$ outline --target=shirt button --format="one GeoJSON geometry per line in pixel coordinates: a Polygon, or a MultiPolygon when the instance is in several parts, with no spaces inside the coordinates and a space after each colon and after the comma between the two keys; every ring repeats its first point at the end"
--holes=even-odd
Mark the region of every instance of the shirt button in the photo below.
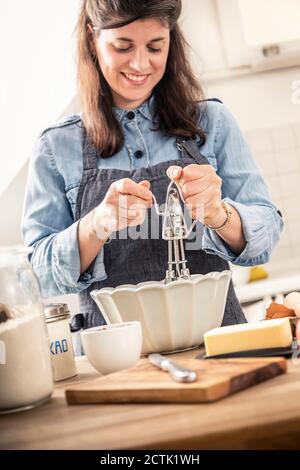
{"type": "Polygon", "coordinates": [[[131,111],[126,114],[128,115],[126,115],[129,120],[133,120],[135,117],[135,113],[132,111],[131,111]]]}
{"type": "Polygon", "coordinates": [[[143,151],[139,150],[137,151],[136,151],[134,155],[135,157],[135,158],[139,159],[142,158],[143,154],[143,151]]]}

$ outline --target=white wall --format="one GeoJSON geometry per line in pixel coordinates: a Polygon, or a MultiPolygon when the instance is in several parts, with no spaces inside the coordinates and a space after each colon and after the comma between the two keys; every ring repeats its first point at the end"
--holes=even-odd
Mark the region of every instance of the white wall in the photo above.
{"type": "Polygon", "coordinates": [[[3,193],[27,159],[33,146],[33,142],[39,131],[56,120],[66,107],[74,96],[76,91],[75,78],[74,41],[73,32],[77,15],[78,0],[27,0],[1,1],[0,32],[0,55],[1,59],[0,74],[0,95],[1,109],[0,118],[1,140],[1,164],[5,166],[5,171],[0,171],[0,195],[3,193]]]}
{"type": "Polygon", "coordinates": [[[254,128],[279,126],[285,124],[293,123],[300,120],[300,104],[292,99],[294,91],[292,87],[295,82],[300,79],[300,67],[275,71],[217,81],[208,83],[207,88],[209,96],[217,96],[222,99],[227,106],[232,110],[238,119],[239,123],[243,130],[249,130],[254,128]]]}

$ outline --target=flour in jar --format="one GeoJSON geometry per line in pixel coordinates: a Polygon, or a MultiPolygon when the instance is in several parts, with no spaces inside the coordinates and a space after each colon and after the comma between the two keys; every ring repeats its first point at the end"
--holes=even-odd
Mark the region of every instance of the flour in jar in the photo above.
{"type": "Polygon", "coordinates": [[[36,306],[30,313],[22,312],[22,309],[8,309],[5,321],[0,322],[0,345],[1,349],[0,366],[0,412],[34,405],[46,400],[51,396],[53,389],[53,381],[51,363],[49,351],[49,345],[44,318],[40,311],[40,307],[36,306]]]}

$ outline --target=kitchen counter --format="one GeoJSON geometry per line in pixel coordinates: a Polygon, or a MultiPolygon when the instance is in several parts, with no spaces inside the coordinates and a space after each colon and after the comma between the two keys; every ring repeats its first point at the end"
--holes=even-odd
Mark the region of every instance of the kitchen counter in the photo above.
{"type": "Polygon", "coordinates": [[[266,279],[248,283],[243,285],[238,286],[234,287],[238,298],[241,303],[245,303],[262,299],[268,296],[275,296],[280,293],[282,294],[286,294],[293,291],[300,291],[300,272],[295,272],[295,273],[277,276],[273,276],[266,279]]]}
{"type": "MultiPolygon", "coordinates": [[[[0,449],[131,449],[300,449],[300,360],[297,365],[290,360],[287,373],[214,403],[206,404],[123,404],[67,406],[63,391],[72,384],[79,383],[98,375],[84,356],[76,359],[79,373],[77,377],[56,384],[54,394],[49,402],[34,409],[13,414],[0,416],[0,449]]],[[[200,350],[194,350],[172,355],[172,357],[195,357],[200,350]]],[[[148,360],[142,357],[141,362],[148,360]]]]}

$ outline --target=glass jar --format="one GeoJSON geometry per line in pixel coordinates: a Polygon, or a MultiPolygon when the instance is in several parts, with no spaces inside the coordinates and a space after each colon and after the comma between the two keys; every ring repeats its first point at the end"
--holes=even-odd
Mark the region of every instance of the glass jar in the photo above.
{"type": "Polygon", "coordinates": [[[73,346],[69,321],[71,315],[67,304],[61,303],[52,303],[44,306],[44,310],[50,343],[50,354],[52,362],[54,378],[55,381],[61,381],[73,377],[77,374],[74,356],[73,346]]]}
{"type": "Polygon", "coordinates": [[[49,343],[38,281],[29,262],[28,257],[32,250],[21,246],[0,248],[0,413],[20,410],[34,407],[45,402],[51,397],[53,390],[53,379],[49,347],[49,343]]]}

